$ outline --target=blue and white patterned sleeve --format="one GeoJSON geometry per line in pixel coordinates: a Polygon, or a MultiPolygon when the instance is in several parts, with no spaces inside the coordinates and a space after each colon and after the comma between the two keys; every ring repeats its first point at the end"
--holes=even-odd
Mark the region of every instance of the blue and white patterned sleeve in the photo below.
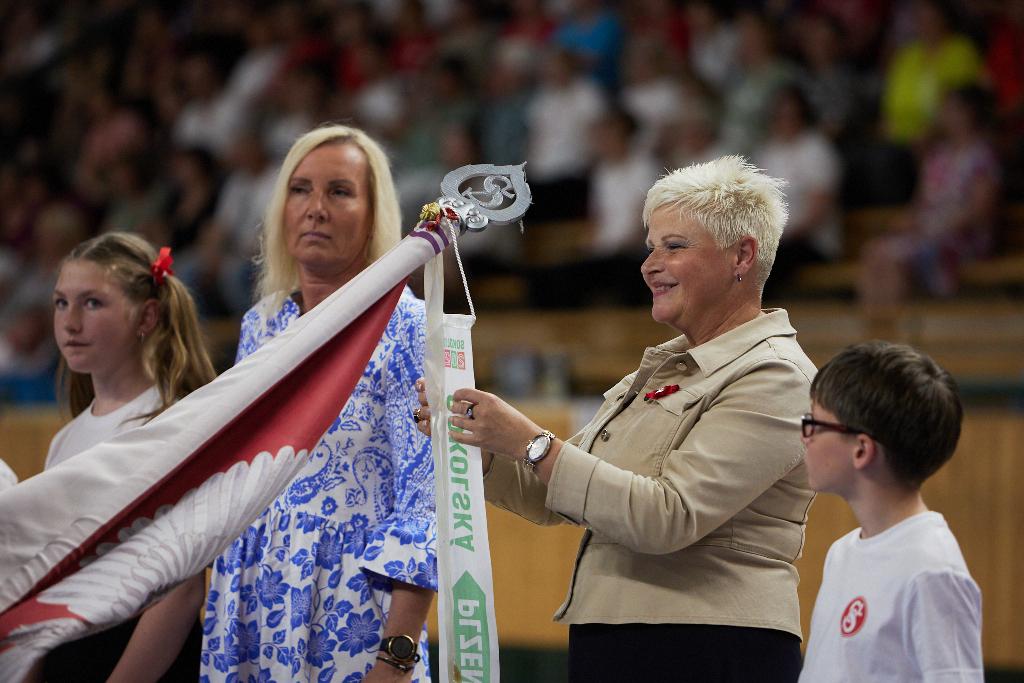
{"type": "Polygon", "coordinates": [[[253,353],[266,343],[269,339],[275,337],[288,328],[302,313],[292,297],[285,297],[279,306],[275,309],[271,310],[271,303],[275,300],[271,295],[261,300],[248,311],[243,316],[235,362],[236,364],[253,353]]]}
{"type": "Polygon", "coordinates": [[[361,559],[363,569],[395,580],[433,590],[437,590],[436,547],[436,521],[434,491],[434,470],[429,438],[417,430],[411,413],[418,403],[413,384],[423,373],[423,359],[425,344],[425,313],[422,303],[407,294],[400,302],[387,332],[394,344],[384,370],[386,412],[383,425],[393,464],[392,484],[394,499],[393,512],[367,534],[368,542],[361,559]]]}
{"type": "Polygon", "coordinates": [[[237,347],[235,363],[236,364],[257,350],[259,345],[259,331],[262,327],[258,310],[254,307],[247,311],[241,322],[238,347],[237,347]]]}

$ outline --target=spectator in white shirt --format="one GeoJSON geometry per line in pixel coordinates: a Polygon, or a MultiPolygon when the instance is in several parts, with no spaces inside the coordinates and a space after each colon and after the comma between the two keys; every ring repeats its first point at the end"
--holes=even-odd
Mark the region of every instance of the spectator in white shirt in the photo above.
{"type": "Polygon", "coordinates": [[[639,129],[636,119],[624,109],[613,108],[592,126],[590,136],[596,159],[590,182],[589,216],[594,226],[593,239],[590,245],[590,255],[601,258],[622,256],[639,257],[637,268],[645,255],[641,214],[647,191],[657,179],[659,169],[656,161],[635,143],[639,129]]]}
{"type": "Polygon", "coordinates": [[[244,127],[246,111],[244,105],[224,89],[224,71],[214,56],[197,51],[186,56],[181,64],[180,73],[187,99],[174,125],[173,136],[175,143],[182,147],[202,147],[219,158],[223,157],[233,141],[237,131],[244,127]]]}
{"type": "Polygon", "coordinates": [[[590,177],[589,220],[593,230],[587,259],[582,265],[580,280],[589,283],[582,293],[588,300],[580,303],[614,305],[642,305],[650,299],[649,289],[636,277],[646,256],[642,211],[648,190],[658,178],[660,168],[654,158],[637,144],[639,127],[636,120],[624,109],[614,107],[590,128],[590,137],[596,161],[590,177]]]}
{"type": "Polygon", "coordinates": [[[254,272],[253,260],[258,251],[264,209],[276,178],[277,168],[271,161],[261,136],[255,130],[244,130],[230,148],[227,158],[229,173],[222,187],[212,220],[204,225],[195,248],[181,255],[178,268],[179,276],[196,294],[202,315],[222,315],[241,312],[251,306],[254,272]]]}
{"type": "Polygon", "coordinates": [[[772,175],[787,180],[786,194],[790,216],[782,236],[772,271],[771,284],[765,293],[766,299],[785,289],[801,266],[833,260],[839,257],[841,249],[841,226],[838,199],[841,176],[841,160],[830,139],[812,125],[812,113],[808,100],[800,89],[794,86],[787,86],[778,91],[773,102],[768,138],[754,153],[754,163],[772,175]]]}
{"type": "Polygon", "coordinates": [[[732,21],[727,19],[723,14],[719,4],[705,0],[692,0],[686,4],[686,15],[691,31],[689,54],[691,67],[698,77],[718,92],[723,93],[730,79],[734,78],[738,69],[738,52],[739,36],[732,21]]]}
{"type": "Polygon", "coordinates": [[[669,125],[680,111],[690,105],[678,80],[667,71],[665,47],[657,42],[636,38],[630,43],[626,53],[625,75],[626,81],[621,93],[622,105],[636,120],[639,126],[637,144],[648,151],[653,151],[669,125]]]}
{"type": "Polygon", "coordinates": [[[588,132],[605,109],[604,97],[598,86],[581,72],[576,58],[567,50],[554,49],[546,55],[542,68],[542,82],[528,107],[529,138],[527,145],[528,172],[535,205],[531,209],[534,220],[581,217],[585,214],[586,178],[589,165],[588,132]]]}

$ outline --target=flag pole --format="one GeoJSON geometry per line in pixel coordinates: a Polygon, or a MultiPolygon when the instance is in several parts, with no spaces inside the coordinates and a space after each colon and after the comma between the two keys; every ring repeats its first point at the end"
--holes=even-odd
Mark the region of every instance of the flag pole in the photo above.
{"type": "MultiPolygon", "coordinates": [[[[460,388],[475,387],[471,331],[476,318],[460,258],[459,263],[472,315],[452,315],[443,313],[444,267],[441,254],[428,263],[425,272],[425,291],[427,314],[427,354],[424,363],[431,418],[432,449],[434,458],[437,523],[439,678],[442,683],[458,682],[497,683],[500,678],[499,650],[480,449],[450,440],[448,424],[452,394],[460,388]]],[[[523,166],[476,165],[457,169],[446,176],[441,185],[444,196],[435,204],[424,207],[424,224],[448,233],[458,259],[458,232],[483,230],[491,224],[508,224],[520,221],[531,201],[523,166]]]]}

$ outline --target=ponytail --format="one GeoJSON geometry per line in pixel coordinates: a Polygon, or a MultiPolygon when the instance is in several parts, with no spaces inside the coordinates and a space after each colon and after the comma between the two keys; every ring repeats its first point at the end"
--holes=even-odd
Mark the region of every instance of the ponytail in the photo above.
{"type": "Polygon", "coordinates": [[[145,417],[152,418],[183,397],[212,380],[216,375],[199,325],[197,312],[193,299],[182,282],[172,275],[165,278],[163,284],[157,287],[159,305],[158,324],[144,342],[143,353],[144,367],[157,386],[160,396],[160,407],[145,417]]]}

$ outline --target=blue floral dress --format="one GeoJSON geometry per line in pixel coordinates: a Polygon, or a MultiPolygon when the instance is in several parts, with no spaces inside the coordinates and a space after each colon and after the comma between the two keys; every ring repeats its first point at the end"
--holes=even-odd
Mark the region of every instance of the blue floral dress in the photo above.
{"type": "MultiPolygon", "coordinates": [[[[436,530],[432,461],[428,439],[416,430],[411,411],[418,405],[412,383],[421,376],[425,333],[424,305],[406,288],[352,396],[289,488],[214,562],[205,618],[200,680],[232,683],[304,681],[358,683],[374,665],[383,625],[389,612],[392,579],[436,590],[436,530]]],[[[275,313],[266,298],[243,316],[238,361],[287,328],[301,313],[295,301],[288,297],[275,313]]],[[[430,682],[425,627],[419,641],[420,660],[412,680],[430,682]]]]}

